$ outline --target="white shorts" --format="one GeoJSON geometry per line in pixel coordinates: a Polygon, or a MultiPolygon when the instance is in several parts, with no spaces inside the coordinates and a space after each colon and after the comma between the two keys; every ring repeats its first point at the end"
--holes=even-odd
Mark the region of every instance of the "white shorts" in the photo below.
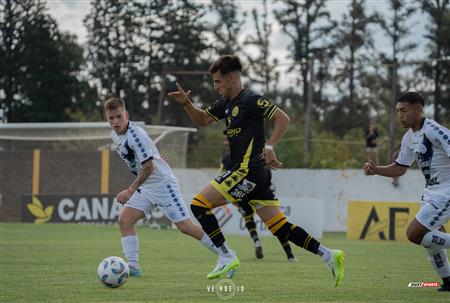
{"type": "Polygon", "coordinates": [[[431,193],[429,192],[425,192],[421,202],[421,206],[419,211],[416,215],[416,219],[424,226],[431,230],[435,230],[446,224],[450,218],[450,190],[445,191],[439,191],[431,193]]]}
{"type": "Polygon", "coordinates": [[[171,180],[161,186],[149,188],[147,187],[141,187],[134,193],[124,207],[129,207],[140,210],[144,213],[147,218],[151,217],[151,213],[157,206],[162,213],[174,223],[177,223],[191,218],[188,210],[181,195],[179,184],[176,180],[171,180]]]}

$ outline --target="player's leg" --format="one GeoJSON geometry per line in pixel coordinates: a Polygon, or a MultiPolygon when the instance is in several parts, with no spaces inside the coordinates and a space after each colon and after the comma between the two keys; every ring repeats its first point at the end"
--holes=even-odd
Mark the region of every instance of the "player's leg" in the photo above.
{"type": "Polygon", "coordinates": [[[296,262],[297,260],[292,251],[292,249],[289,243],[289,240],[284,238],[280,236],[277,237],[286,255],[289,262],[296,262]]]}
{"type": "Polygon", "coordinates": [[[446,250],[450,247],[450,235],[442,227],[448,220],[450,216],[450,200],[445,196],[437,196],[428,197],[421,203],[421,208],[413,220],[408,227],[407,232],[408,239],[415,244],[421,245],[426,249],[430,263],[438,275],[442,278],[443,282],[442,287],[438,290],[443,291],[450,291],[450,263],[449,263],[446,250]]]}
{"type": "Polygon", "coordinates": [[[200,224],[207,235],[218,249],[219,255],[218,261],[214,270],[207,275],[207,278],[217,278],[223,276],[231,270],[239,266],[239,261],[234,251],[229,249],[215,216],[212,212],[213,208],[226,204],[224,196],[209,183],[198,195],[197,193],[192,200],[191,207],[192,212],[200,224]]]}
{"type": "Polygon", "coordinates": [[[319,255],[328,266],[332,272],[334,279],[334,285],[335,287],[339,285],[344,275],[343,260],[344,255],[342,251],[338,250],[331,250],[327,248],[309,234],[302,228],[290,223],[282,212],[279,206],[257,206],[257,212],[268,228],[275,236],[284,238],[297,245],[315,254],[319,255]]]}
{"type": "Polygon", "coordinates": [[[254,243],[255,251],[255,255],[257,259],[263,258],[263,251],[260,239],[259,238],[256,228],[256,224],[254,220],[254,210],[252,206],[247,202],[249,201],[239,201],[237,206],[238,206],[239,211],[243,217],[245,222],[245,225],[254,243]]]}
{"type": "Polygon", "coordinates": [[[123,250],[124,255],[127,260],[130,270],[130,276],[140,276],[141,272],[140,267],[138,261],[138,250],[139,246],[138,239],[135,229],[135,223],[139,220],[145,217],[144,211],[130,207],[125,206],[121,211],[118,221],[121,234],[121,243],[123,250]]]}
{"type": "Polygon", "coordinates": [[[163,186],[159,188],[155,188],[151,190],[145,190],[146,195],[148,196],[150,200],[156,202],[153,204],[158,206],[160,211],[163,212],[166,217],[169,218],[182,233],[189,235],[200,241],[201,244],[217,255],[218,254],[218,250],[200,226],[193,223],[190,215],[181,193],[177,179],[172,179],[163,186]]]}
{"type": "Polygon", "coordinates": [[[217,248],[208,236],[201,227],[195,224],[189,219],[186,220],[174,223],[179,230],[183,233],[191,236],[196,239],[200,241],[201,244],[207,248],[212,252],[217,255],[219,254],[218,248],[217,248]]]}

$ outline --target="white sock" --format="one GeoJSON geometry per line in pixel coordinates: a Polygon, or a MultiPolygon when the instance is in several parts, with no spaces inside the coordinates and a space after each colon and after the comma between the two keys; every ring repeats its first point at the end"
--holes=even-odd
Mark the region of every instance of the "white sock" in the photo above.
{"type": "Polygon", "coordinates": [[[321,257],[324,262],[329,263],[331,259],[331,251],[326,247],[321,244],[320,244],[318,248],[318,253],[321,257]]]}
{"type": "Polygon", "coordinates": [[[214,253],[214,254],[219,255],[219,251],[218,249],[207,235],[206,233],[205,233],[200,241],[203,246],[204,246],[214,253]]]}
{"type": "Polygon", "coordinates": [[[448,260],[447,253],[446,249],[426,248],[427,254],[428,254],[428,258],[433,267],[437,273],[441,278],[449,277],[450,275],[450,265],[448,260]]]}
{"type": "Polygon", "coordinates": [[[437,230],[433,230],[426,233],[421,242],[422,243],[420,244],[426,248],[438,248],[436,249],[446,248],[446,249],[450,248],[450,234],[441,232],[437,230]]]}
{"type": "Polygon", "coordinates": [[[135,235],[129,235],[131,236],[126,236],[121,238],[121,242],[123,250],[123,252],[127,260],[129,265],[130,265],[134,268],[139,269],[138,258],[138,237],[135,235]]]}

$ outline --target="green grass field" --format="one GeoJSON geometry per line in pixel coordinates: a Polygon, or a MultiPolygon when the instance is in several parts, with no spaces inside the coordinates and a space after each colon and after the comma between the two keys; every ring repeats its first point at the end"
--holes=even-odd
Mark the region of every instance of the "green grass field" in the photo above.
{"type": "MultiPolygon", "coordinates": [[[[216,285],[217,280],[208,280],[204,277],[215,265],[216,258],[196,241],[176,231],[168,230],[155,230],[144,227],[137,228],[140,239],[140,262],[143,269],[143,277],[129,279],[123,287],[116,289],[109,289],[101,285],[96,276],[97,265],[105,257],[114,255],[122,256],[118,226],[71,225],[47,224],[42,225],[26,224],[0,224],[0,302],[202,302],[224,302],[213,292],[207,288],[216,285]]],[[[265,255],[263,260],[255,259],[251,240],[246,237],[230,236],[227,241],[238,253],[242,264],[233,280],[242,291],[235,294],[228,302],[450,302],[450,294],[437,292],[434,288],[407,288],[408,282],[427,281],[440,281],[432,270],[422,248],[408,243],[389,243],[354,241],[347,241],[344,234],[326,234],[322,241],[329,248],[340,248],[346,252],[345,267],[346,275],[340,288],[333,288],[331,275],[319,257],[297,247],[293,248],[299,261],[295,263],[288,263],[278,243],[273,237],[262,239],[265,255]]]]}

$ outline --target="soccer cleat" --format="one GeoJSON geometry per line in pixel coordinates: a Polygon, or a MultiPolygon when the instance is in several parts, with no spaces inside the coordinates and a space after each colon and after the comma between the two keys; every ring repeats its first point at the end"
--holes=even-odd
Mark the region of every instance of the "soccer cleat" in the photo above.
{"type": "Polygon", "coordinates": [[[226,278],[231,279],[234,275],[236,273],[236,269],[234,269],[230,270],[226,275],[226,278]]]}
{"type": "Polygon", "coordinates": [[[297,258],[295,257],[290,249],[285,249],[286,254],[288,259],[288,262],[297,262],[297,258]]]}
{"type": "MultiPolygon", "coordinates": [[[[221,257],[219,259],[216,266],[213,271],[210,272],[207,276],[208,279],[214,279],[223,276],[236,268],[240,265],[240,262],[236,255],[235,257],[225,260],[224,261],[221,257]]],[[[235,272],[231,273],[231,277],[235,274],[233,273],[235,272]]]]}
{"type": "Polygon", "coordinates": [[[344,268],[343,264],[344,258],[344,253],[340,250],[331,250],[331,259],[329,263],[328,262],[328,266],[331,271],[333,275],[334,281],[334,287],[335,287],[339,286],[344,276],[344,268]]]}
{"type": "Polygon", "coordinates": [[[450,285],[441,285],[441,287],[436,290],[440,292],[444,292],[446,291],[450,292],[450,285]]]}
{"type": "Polygon", "coordinates": [[[297,262],[298,261],[296,257],[295,256],[291,256],[289,257],[288,258],[288,262],[297,262]]]}
{"type": "Polygon", "coordinates": [[[255,244],[255,255],[257,259],[261,259],[265,256],[263,254],[263,250],[262,246],[256,246],[255,244]]]}
{"type": "Polygon", "coordinates": [[[130,266],[129,267],[129,275],[133,277],[139,277],[143,274],[142,273],[141,269],[134,268],[130,266]]]}

